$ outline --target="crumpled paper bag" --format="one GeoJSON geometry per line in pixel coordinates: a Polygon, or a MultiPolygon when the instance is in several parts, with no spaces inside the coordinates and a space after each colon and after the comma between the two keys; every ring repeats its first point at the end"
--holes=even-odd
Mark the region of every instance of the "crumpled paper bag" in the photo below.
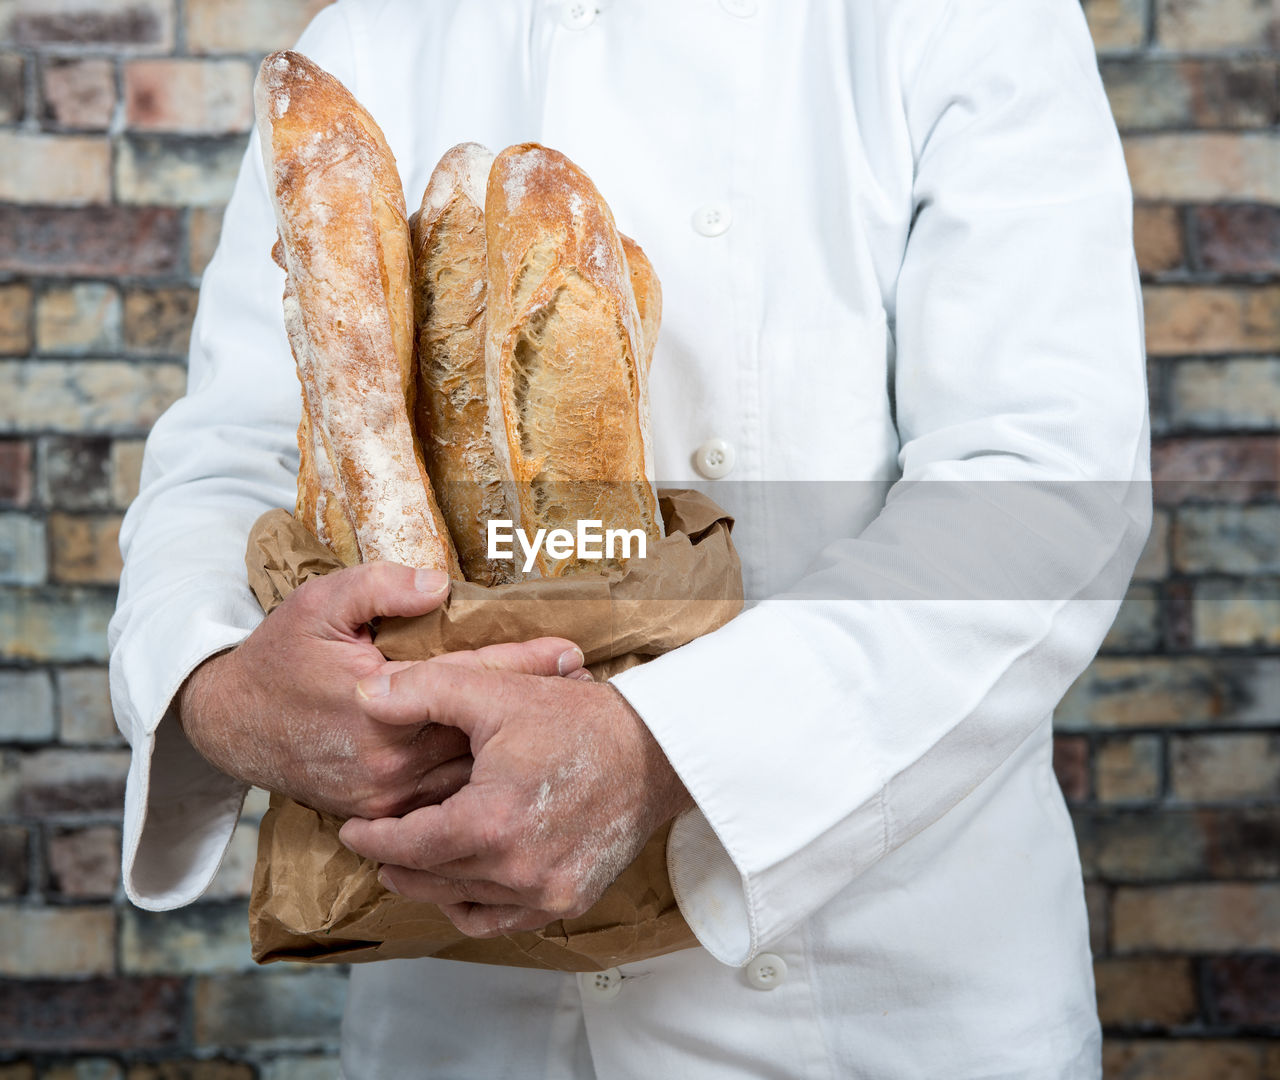
{"type": "MultiPolygon", "coordinates": [[[[377,880],[378,864],[354,854],[337,840],[341,821],[275,794],[259,829],[259,846],[249,910],[252,951],[255,961],[352,962],[428,956],[502,965],[573,971],[601,970],[694,946],[697,942],[678,910],[667,873],[665,853],[670,824],[660,829],[593,907],[579,918],[556,921],[540,930],[487,939],[467,938],[432,904],[406,899],[384,890],[377,880]]],[[[632,560],[625,573],[531,581],[491,588],[455,581],[447,605],[425,616],[382,620],[375,642],[389,660],[413,660],[490,643],[553,635],[577,642],[596,678],[606,678],[711,631],[740,613],[743,601],[740,563],[729,536],[733,520],[700,492],[666,489],[659,498],[668,536],[651,544],[645,560],[632,560]]],[[[341,568],[341,562],[286,511],[264,514],[251,531],[246,559],[250,585],[267,613],[308,578],[341,568]]]]}

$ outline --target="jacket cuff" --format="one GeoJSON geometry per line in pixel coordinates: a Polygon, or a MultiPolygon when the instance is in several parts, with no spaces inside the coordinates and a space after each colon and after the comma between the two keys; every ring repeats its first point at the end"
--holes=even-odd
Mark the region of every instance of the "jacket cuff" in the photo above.
{"type": "Polygon", "coordinates": [[[262,617],[250,597],[241,602],[216,593],[194,598],[187,594],[180,605],[167,605],[159,610],[133,610],[121,622],[111,660],[112,700],[121,729],[132,746],[123,824],[122,867],[126,894],[135,905],[148,910],[165,910],[188,904],[206,890],[215,875],[233,831],[248,785],[215,769],[188,743],[172,704],[187,677],[206,659],[240,643],[262,617]],[[179,655],[164,655],[166,644],[179,646],[179,655]]]}
{"type": "Polygon", "coordinates": [[[806,639],[773,604],[747,612],[720,630],[610,680],[644,721],[698,806],[674,822],[667,848],[668,871],[680,910],[703,947],[720,962],[738,967],[791,930],[885,853],[887,828],[879,772],[869,761],[861,776],[837,775],[851,756],[832,749],[833,725],[820,719],[827,710],[796,710],[796,690],[822,676],[799,642],[806,639]],[[811,797],[814,790],[843,793],[822,806],[811,797]],[[732,702],[752,701],[751,713],[739,715],[732,702]],[[807,748],[826,745],[822,759],[814,760],[807,748]]]}

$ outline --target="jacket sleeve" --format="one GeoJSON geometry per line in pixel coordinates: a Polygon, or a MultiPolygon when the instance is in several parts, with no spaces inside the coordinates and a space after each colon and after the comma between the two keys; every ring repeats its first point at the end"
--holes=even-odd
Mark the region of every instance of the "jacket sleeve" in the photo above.
{"type": "Polygon", "coordinates": [[[915,164],[914,218],[889,312],[896,350],[893,384],[902,476],[865,532],[830,544],[799,584],[758,604],[717,632],[613,679],[663,747],[699,807],[676,821],[668,850],[669,870],[683,912],[703,945],[724,963],[740,964],[790,930],[892,851],[962,801],[1041,724],[1095,652],[1112,620],[1150,524],[1149,452],[1141,303],[1132,248],[1131,197],[1123,158],[1079,5],[1063,0],[955,0],[944,5],[916,64],[903,74],[902,106],[915,164]]]}
{"type": "MultiPolygon", "coordinates": [[[[183,681],[203,660],[242,641],[263,615],[245,582],[244,553],[248,529],[260,514],[271,507],[291,507],[295,496],[300,396],[282,316],[283,272],[269,259],[276,232],[257,136],[252,135],[224,220],[221,240],[203,278],[189,357],[187,394],[160,418],[146,442],[140,494],[125,518],[121,538],[124,566],[117,609],[109,628],[111,694],[117,721],[133,752],[126,793],[122,872],[128,897],[141,907],[160,910],[188,904],[207,888],[224,854],[246,793],[245,785],[211,768],[187,742],[170,706],[183,681]]],[[[352,56],[343,4],[322,10],[296,46],[351,86],[352,56]]]]}

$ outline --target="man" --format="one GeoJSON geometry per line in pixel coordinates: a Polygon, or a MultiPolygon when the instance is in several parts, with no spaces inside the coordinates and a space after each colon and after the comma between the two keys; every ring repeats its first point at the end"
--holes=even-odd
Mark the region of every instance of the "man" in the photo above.
{"type": "Polygon", "coordinates": [[[403,669],[384,667],[361,628],[372,615],[427,610],[442,600],[441,581],[392,566],[348,570],[262,624],[241,579],[244,534],[262,509],[292,502],[298,396],[278,308],[282,277],[267,255],[275,232],[256,148],[251,148],[201,293],[188,394],[157,426],[123,540],[128,559],[113,637],[113,697],[136,754],[127,803],[126,884],[135,902],[160,909],[191,901],[211,878],[249,779],[355,816],[343,839],[384,863],[390,887],[442,903],[470,934],[537,925],[590,902],[653,825],[675,814],[668,864],[682,910],[703,946],[592,978],[427,961],[364,964],[353,971],[342,1058],[347,1077],[1097,1077],[1100,1051],[1079,867],[1069,820],[1051,773],[1051,710],[1103,638],[1149,522],[1142,333],[1125,167],[1076,0],[441,0],[347,0],[321,13],[298,47],[348,84],[384,128],[414,203],[439,155],[453,143],[543,141],[584,166],[662,276],[666,311],[650,385],[660,480],[700,482],[735,516],[750,609],[723,629],[602,686],[569,677],[579,663],[569,643],[545,640],[403,669]],[[529,806],[545,781],[557,797],[545,828],[535,828],[529,806]],[[565,746],[582,748],[567,783],[565,746]]]}

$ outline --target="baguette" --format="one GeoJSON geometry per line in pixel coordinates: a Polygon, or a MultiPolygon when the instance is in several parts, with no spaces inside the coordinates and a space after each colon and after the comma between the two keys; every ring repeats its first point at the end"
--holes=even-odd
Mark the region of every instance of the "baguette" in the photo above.
{"type": "MultiPolygon", "coordinates": [[[[538,529],[575,528],[579,520],[598,520],[615,529],[641,529],[651,541],[662,537],[650,445],[644,335],[623,244],[608,207],[588,177],[564,155],[534,143],[506,148],[493,162],[487,186],[488,299],[486,360],[491,432],[516,522],[531,537],[538,529]]],[[[580,564],[575,555],[556,559],[541,549],[536,570],[547,577],[624,565],[621,559],[580,564]]],[[[638,260],[635,270],[643,275],[648,260],[638,260]]]]}
{"type": "Polygon", "coordinates": [[[641,358],[646,373],[650,370],[662,312],[662,294],[659,280],[645,253],[636,242],[624,234],[620,234],[628,268],[630,281],[635,299],[640,323],[641,358]]]}
{"type": "Polygon", "coordinates": [[[517,581],[518,574],[512,561],[487,558],[486,522],[491,519],[510,519],[501,477],[489,432],[485,359],[487,256],[484,209],[485,187],[493,155],[477,143],[458,144],[444,155],[430,178],[419,209],[410,220],[414,259],[414,303],[418,350],[416,419],[429,475],[466,580],[489,586],[517,581]]]}
{"type": "Polygon", "coordinates": [[[263,62],[254,87],[258,130],[287,273],[285,318],[306,402],[300,433],[300,483],[340,497],[338,514],[315,492],[300,497],[314,529],[345,517],[356,540],[360,561],[387,560],[459,574],[456,554],[437,507],[411,418],[414,391],[410,244],[401,184],[391,151],[374,120],[339,81],[297,52],[273,52],[263,62]]]}

